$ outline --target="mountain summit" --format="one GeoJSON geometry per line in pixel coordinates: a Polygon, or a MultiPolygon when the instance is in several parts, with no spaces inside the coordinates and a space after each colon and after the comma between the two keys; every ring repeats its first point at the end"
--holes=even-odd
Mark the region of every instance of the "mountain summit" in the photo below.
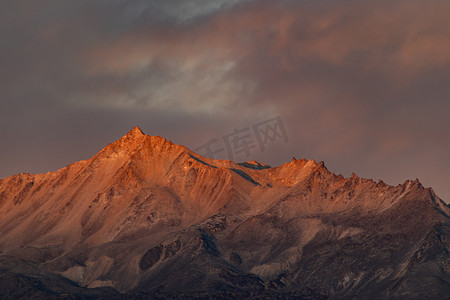
{"type": "Polygon", "coordinates": [[[352,175],[348,178],[331,173],[321,161],[295,159],[276,168],[254,161],[239,163],[202,157],[183,146],[174,144],[161,137],[145,135],[137,126],[119,140],[107,146],[91,158],[45,174],[20,174],[0,180],[0,293],[11,298],[181,298],[225,298],[374,299],[446,299],[450,293],[449,207],[430,189],[425,188],[416,180],[393,186],[352,175]]]}
{"type": "Polygon", "coordinates": [[[127,136],[133,136],[131,137],[139,136],[137,137],[143,136],[145,135],[141,129],[137,126],[133,127],[126,135],[127,136]]]}

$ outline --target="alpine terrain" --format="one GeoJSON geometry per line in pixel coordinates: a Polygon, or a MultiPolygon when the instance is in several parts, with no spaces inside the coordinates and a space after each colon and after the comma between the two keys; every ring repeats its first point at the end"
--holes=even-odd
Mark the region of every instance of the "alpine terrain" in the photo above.
{"type": "Polygon", "coordinates": [[[450,208],[429,188],[424,188],[418,180],[392,186],[353,175],[348,178],[331,173],[322,162],[295,159],[278,167],[273,167],[254,161],[244,163],[206,158],[161,137],[145,135],[137,126],[119,140],[107,146],[92,158],[72,164],[57,171],[44,174],[20,174],[0,180],[0,299],[156,299],[179,298],[228,299],[245,298],[278,299],[450,299],[450,208]]]}

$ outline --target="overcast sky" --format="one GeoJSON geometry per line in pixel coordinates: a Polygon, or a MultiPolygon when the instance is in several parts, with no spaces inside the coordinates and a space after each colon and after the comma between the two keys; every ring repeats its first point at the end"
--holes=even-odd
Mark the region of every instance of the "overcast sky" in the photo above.
{"type": "MultiPolygon", "coordinates": [[[[349,176],[354,172],[359,176],[394,184],[417,178],[426,186],[431,186],[444,201],[450,202],[450,134],[450,4],[449,0],[285,1],[227,1],[223,0],[167,1],[112,0],[106,1],[15,0],[0,2],[0,178],[22,172],[40,173],[55,170],[75,161],[88,158],[137,125],[147,134],[159,135],[194,150],[215,137],[217,150],[225,145],[224,140],[237,129],[254,143],[248,153],[233,153],[236,161],[256,159],[276,166],[294,157],[322,160],[331,171],[349,176]],[[289,141],[277,137],[259,149],[252,126],[279,116],[289,141]]],[[[215,157],[228,158],[227,151],[221,151],[215,157]]]]}

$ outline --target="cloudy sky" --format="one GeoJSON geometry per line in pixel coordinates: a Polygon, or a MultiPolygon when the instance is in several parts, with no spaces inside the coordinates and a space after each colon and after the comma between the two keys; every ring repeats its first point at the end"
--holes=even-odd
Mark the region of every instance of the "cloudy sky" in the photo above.
{"type": "MultiPolygon", "coordinates": [[[[233,153],[233,159],[240,161],[255,159],[277,166],[294,157],[322,160],[331,171],[348,176],[354,171],[357,175],[396,184],[418,177],[425,186],[431,186],[444,201],[450,202],[450,134],[450,2],[446,0],[366,0],[315,1],[311,0],[282,1],[220,0],[147,1],[133,0],[55,0],[27,1],[17,0],[0,2],[0,178],[22,172],[40,173],[60,168],[71,162],[88,158],[138,124],[146,134],[161,136],[194,149],[213,139],[217,141],[214,147],[219,150],[237,129],[242,141],[254,142],[249,152],[233,153]],[[264,151],[259,148],[253,126],[279,116],[289,141],[276,137],[266,140],[264,151]]],[[[228,151],[221,151],[215,157],[228,158],[228,151]]]]}

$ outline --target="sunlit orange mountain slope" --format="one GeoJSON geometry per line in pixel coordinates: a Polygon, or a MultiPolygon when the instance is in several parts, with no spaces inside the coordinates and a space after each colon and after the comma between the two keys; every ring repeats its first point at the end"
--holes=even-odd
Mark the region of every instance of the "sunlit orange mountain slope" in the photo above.
{"type": "Polygon", "coordinates": [[[0,180],[0,293],[6,298],[150,298],[196,297],[201,298],[273,298],[294,297],[309,299],[370,299],[374,298],[411,299],[447,299],[450,295],[449,208],[431,189],[423,187],[418,180],[395,186],[353,176],[346,178],[331,173],[322,163],[296,159],[274,168],[254,161],[240,164],[231,161],[208,159],[158,136],[145,135],[137,126],[119,140],[107,146],[91,159],[77,162],[57,171],[44,174],[20,174],[0,180]]]}

